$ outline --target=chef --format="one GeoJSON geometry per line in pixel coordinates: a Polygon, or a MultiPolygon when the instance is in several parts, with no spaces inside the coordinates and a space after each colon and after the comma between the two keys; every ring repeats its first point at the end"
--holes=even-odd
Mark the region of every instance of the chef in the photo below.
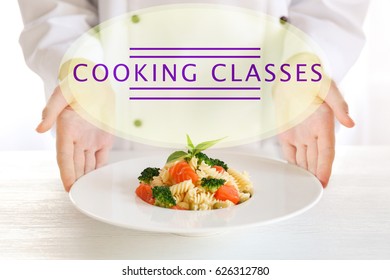
{"type": "MultiPolygon", "coordinates": [[[[354,123],[348,113],[348,106],[336,86],[356,60],[364,44],[362,25],[368,6],[368,0],[250,0],[243,1],[235,0],[200,0],[196,1],[176,0],[42,0],[36,1],[18,0],[25,27],[20,37],[20,41],[27,65],[43,79],[48,102],[42,113],[42,120],[36,130],[41,133],[46,132],[56,124],[57,160],[65,190],[69,191],[73,183],[81,176],[105,164],[112,146],[127,149],[147,149],[148,147],[129,141],[120,141],[89,123],[72,110],[64,98],[58,85],[58,71],[62,57],[73,42],[92,27],[104,21],[119,15],[142,8],[165,4],[187,3],[191,2],[221,4],[242,7],[260,11],[280,19],[280,25],[288,22],[302,30],[312,38],[325,52],[333,68],[332,83],[324,103],[306,120],[278,136],[278,144],[272,139],[251,145],[242,149],[252,149],[262,155],[273,149],[281,150],[285,159],[310,171],[326,186],[330,177],[335,151],[335,142],[334,119],[346,127],[353,127],[354,123]]],[[[142,125],[142,119],[137,124],[142,125]]]]}

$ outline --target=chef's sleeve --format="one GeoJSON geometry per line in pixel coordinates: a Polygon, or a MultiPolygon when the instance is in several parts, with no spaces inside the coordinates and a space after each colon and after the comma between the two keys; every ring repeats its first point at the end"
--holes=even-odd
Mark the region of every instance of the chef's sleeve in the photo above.
{"type": "Polygon", "coordinates": [[[364,45],[364,34],[362,28],[365,16],[367,12],[369,4],[369,0],[291,0],[288,19],[290,23],[303,31],[313,39],[320,47],[324,52],[329,62],[331,78],[339,83],[357,59],[364,45]]]}
{"type": "Polygon", "coordinates": [[[95,2],[84,0],[39,0],[35,1],[27,0],[18,0],[24,24],[24,28],[20,36],[19,42],[22,48],[27,65],[43,79],[47,96],[48,98],[58,83],[58,76],[60,64],[63,57],[70,45],[80,36],[92,27],[98,24],[97,8],[95,2]]]}

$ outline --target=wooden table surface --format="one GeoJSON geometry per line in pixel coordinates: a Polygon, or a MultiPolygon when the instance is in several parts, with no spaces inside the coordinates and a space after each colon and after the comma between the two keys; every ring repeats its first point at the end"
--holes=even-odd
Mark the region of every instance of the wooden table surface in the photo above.
{"type": "MultiPolygon", "coordinates": [[[[208,237],[185,237],[169,234],[151,233],[124,229],[93,220],[76,210],[71,203],[67,193],[63,191],[53,152],[36,151],[32,152],[0,152],[0,259],[390,259],[390,147],[352,146],[338,147],[332,179],[321,200],[315,207],[301,215],[275,224],[233,231],[208,237]]],[[[115,152],[111,155],[114,160],[135,156],[130,152],[115,152]]]]}

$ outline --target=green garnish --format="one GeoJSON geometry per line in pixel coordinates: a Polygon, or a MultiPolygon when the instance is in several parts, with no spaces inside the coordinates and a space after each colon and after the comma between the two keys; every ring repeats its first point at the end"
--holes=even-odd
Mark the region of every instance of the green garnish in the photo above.
{"type": "Polygon", "coordinates": [[[160,207],[169,208],[170,208],[176,205],[176,202],[169,188],[170,187],[162,186],[156,186],[152,188],[153,197],[155,198],[155,205],[160,207]]]}
{"type": "MultiPolygon", "coordinates": [[[[188,160],[197,155],[203,151],[213,146],[219,142],[220,141],[224,139],[224,138],[219,139],[210,141],[203,142],[195,146],[189,136],[188,134],[187,137],[187,144],[188,152],[180,151],[176,151],[169,156],[166,163],[177,160],[184,159],[188,160]]],[[[217,161],[220,162],[222,161],[217,161]]]]}
{"type": "Polygon", "coordinates": [[[202,178],[201,182],[201,186],[208,191],[213,192],[217,191],[221,186],[225,184],[226,180],[222,179],[210,178],[202,178]]]}
{"type": "Polygon", "coordinates": [[[141,174],[138,178],[139,181],[144,183],[148,184],[152,181],[154,176],[158,176],[159,174],[160,169],[159,168],[155,168],[149,167],[145,169],[141,172],[141,174]]]}
{"type": "Polygon", "coordinates": [[[228,169],[228,167],[226,163],[218,159],[209,158],[206,154],[199,152],[201,153],[199,153],[195,155],[198,159],[200,161],[202,161],[208,165],[212,167],[215,166],[221,166],[226,172],[228,169]]]}

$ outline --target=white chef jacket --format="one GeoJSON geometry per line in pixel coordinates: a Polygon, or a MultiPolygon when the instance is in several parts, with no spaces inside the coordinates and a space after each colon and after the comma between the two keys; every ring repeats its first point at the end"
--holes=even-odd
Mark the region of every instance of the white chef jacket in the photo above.
{"type": "MultiPolygon", "coordinates": [[[[44,80],[47,97],[51,94],[56,85],[59,66],[62,58],[71,43],[92,27],[113,17],[142,8],[165,4],[184,3],[209,3],[231,5],[257,10],[276,17],[286,17],[289,22],[302,30],[311,37],[323,50],[328,58],[333,70],[332,77],[336,82],[340,81],[357,58],[363,46],[364,38],[362,26],[367,9],[369,0],[232,0],[105,0],[18,0],[25,27],[20,36],[20,42],[28,66],[44,80]]],[[[122,147],[131,148],[135,144],[122,144],[122,147]]]]}

